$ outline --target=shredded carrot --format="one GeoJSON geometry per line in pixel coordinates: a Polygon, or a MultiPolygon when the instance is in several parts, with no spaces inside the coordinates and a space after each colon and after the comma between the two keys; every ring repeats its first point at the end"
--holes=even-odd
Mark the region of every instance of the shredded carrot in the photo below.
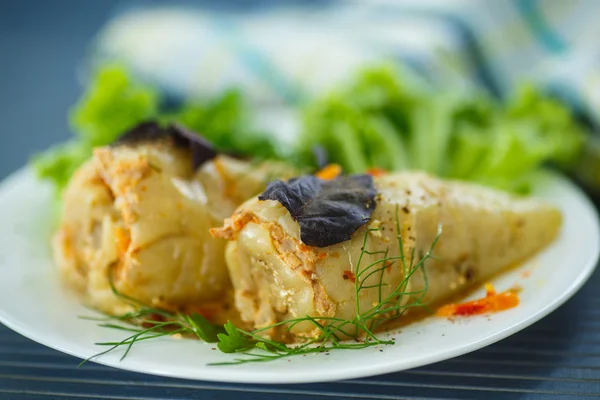
{"type": "Polygon", "coordinates": [[[125,228],[121,227],[117,227],[115,231],[115,238],[117,249],[119,256],[124,255],[127,251],[129,247],[131,240],[125,228]]]}
{"type": "Polygon", "coordinates": [[[387,171],[381,168],[373,167],[375,168],[371,168],[367,169],[366,173],[374,177],[379,177],[387,174],[387,171]]]}
{"type": "Polygon", "coordinates": [[[457,304],[448,304],[438,309],[436,315],[444,317],[467,316],[503,311],[515,307],[519,304],[519,298],[517,294],[514,290],[509,290],[501,293],[497,293],[491,284],[486,284],[486,297],[468,302],[457,304]]]}
{"type": "Polygon", "coordinates": [[[328,164],[323,168],[315,174],[315,176],[321,179],[326,180],[332,180],[339,176],[342,172],[342,167],[338,164],[328,164]]]}
{"type": "Polygon", "coordinates": [[[308,252],[310,252],[312,248],[309,246],[302,243],[301,242],[298,246],[298,250],[303,253],[308,252]]]}

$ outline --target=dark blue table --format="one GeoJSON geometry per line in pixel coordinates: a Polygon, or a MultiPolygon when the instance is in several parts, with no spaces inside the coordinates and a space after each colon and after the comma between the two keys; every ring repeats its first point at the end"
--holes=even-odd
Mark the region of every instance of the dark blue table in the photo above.
{"type": "MultiPolygon", "coordinates": [[[[275,399],[291,400],[315,398],[364,399],[443,398],[528,399],[574,399],[600,397],[600,312],[595,311],[600,304],[600,274],[597,273],[578,295],[557,311],[532,327],[498,344],[462,357],[411,371],[353,381],[321,384],[276,386],[223,384],[170,379],[126,372],[94,364],[77,368],[78,360],[34,343],[0,326],[0,399],[20,400],[31,399],[275,399]]],[[[76,67],[84,56],[87,43],[109,15],[116,1],[84,0],[69,0],[58,2],[26,0],[0,1],[0,121],[2,131],[0,149],[0,178],[25,164],[31,154],[68,137],[66,111],[80,93],[76,67]]]]}

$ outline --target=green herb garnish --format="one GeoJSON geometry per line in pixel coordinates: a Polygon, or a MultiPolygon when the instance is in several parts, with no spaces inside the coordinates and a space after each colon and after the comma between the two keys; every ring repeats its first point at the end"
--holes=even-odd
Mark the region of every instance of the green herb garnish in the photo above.
{"type": "Polygon", "coordinates": [[[81,363],[125,346],[125,351],[121,359],[127,356],[133,345],[138,342],[176,334],[193,336],[208,342],[216,342],[219,349],[225,353],[238,353],[244,356],[227,362],[215,363],[210,365],[232,365],[256,362],[265,362],[294,356],[326,352],[343,349],[354,350],[381,345],[393,345],[395,341],[382,339],[374,331],[383,324],[403,315],[408,309],[418,307],[427,308],[423,301],[428,289],[427,275],[424,266],[426,260],[430,258],[441,234],[441,226],[438,227],[438,232],[428,251],[416,258],[414,246],[411,251],[409,263],[405,254],[399,221],[399,210],[397,205],[395,214],[397,235],[396,239],[400,254],[396,256],[388,256],[389,250],[371,252],[366,248],[368,235],[380,228],[370,228],[365,232],[361,250],[355,273],[355,284],[356,315],[351,320],[333,317],[314,317],[308,316],[282,321],[272,325],[251,331],[246,331],[229,322],[223,327],[217,327],[198,314],[186,315],[148,306],[139,301],[121,293],[115,288],[111,273],[109,276],[109,282],[114,294],[123,300],[139,309],[119,316],[107,317],[101,321],[117,320],[123,322],[144,323],[147,327],[124,326],[105,322],[100,324],[101,327],[131,331],[133,334],[118,342],[95,343],[101,346],[110,346],[107,350],[93,356],[81,363]],[[264,333],[275,328],[281,328],[288,332],[295,326],[306,322],[314,325],[319,331],[318,335],[300,344],[286,344],[264,337],[264,333]],[[403,279],[389,295],[384,295],[382,289],[386,285],[383,281],[384,272],[393,263],[398,263],[404,272],[403,279]],[[362,309],[358,300],[361,291],[374,288],[378,290],[378,302],[368,309],[362,309]],[[408,291],[410,278],[420,271],[424,280],[424,286],[421,290],[408,291]],[[381,259],[364,266],[363,259],[364,254],[381,255],[381,259]],[[379,277],[377,284],[365,286],[365,281],[372,276],[379,277]],[[161,320],[152,319],[157,315],[161,320]],[[407,295],[410,301],[405,301],[407,295]]]}
{"type": "Polygon", "coordinates": [[[101,322],[98,326],[107,328],[133,332],[129,337],[117,342],[100,342],[95,344],[101,346],[109,346],[108,349],[84,360],[79,364],[80,366],[93,359],[125,346],[126,350],[120,359],[123,360],[136,342],[179,334],[195,336],[205,342],[214,343],[218,342],[218,335],[225,330],[220,327],[214,325],[201,315],[196,313],[189,314],[177,313],[149,306],[138,300],[124,294],[117,290],[114,284],[112,269],[110,267],[108,277],[110,287],[114,295],[132,306],[140,308],[133,311],[116,316],[108,316],[99,318],[89,317],[80,317],[84,319],[101,322]],[[113,323],[110,321],[125,322],[132,322],[136,324],[126,326],[113,323]],[[135,325],[144,325],[148,327],[140,327],[135,325]]]}

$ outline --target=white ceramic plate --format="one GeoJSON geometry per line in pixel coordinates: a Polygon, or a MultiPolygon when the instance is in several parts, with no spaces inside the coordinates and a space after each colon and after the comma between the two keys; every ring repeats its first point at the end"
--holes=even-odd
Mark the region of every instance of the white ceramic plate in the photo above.
{"type": "MultiPolygon", "coordinates": [[[[516,284],[522,286],[521,303],[517,308],[489,316],[474,317],[453,323],[445,319],[433,317],[406,327],[394,335],[397,345],[353,351],[332,351],[329,355],[318,354],[266,363],[247,364],[239,366],[206,366],[207,363],[231,360],[236,356],[223,354],[212,349],[214,345],[191,340],[164,339],[137,344],[125,360],[119,361],[121,353],[116,352],[98,358],[96,362],[119,368],[153,374],[191,379],[255,383],[296,383],[348,379],[398,371],[448,359],[476,350],[502,339],[534,323],[557,308],[575,293],[592,273],[598,259],[600,238],[597,213],[588,200],[572,183],[556,175],[542,175],[535,194],[556,204],[564,212],[564,227],[558,240],[540,255],[518,269],[492,280],[497,289],[504,290],[516,284]]],[[[51,257],[49,242],[52,226],[52,193],[48,187],[36,181],[29,170],[22,170],[0,185],[0,320],[14,330],[42,344],[78,357],[87,358],[102,350],[94,342],[122,340],[125,333],[97,327],[94,322],[79,319],[78,316],[92,314],[61,288],[51,257]]],[[[472,296],[483,296],[483,289],[472,296]]]]}

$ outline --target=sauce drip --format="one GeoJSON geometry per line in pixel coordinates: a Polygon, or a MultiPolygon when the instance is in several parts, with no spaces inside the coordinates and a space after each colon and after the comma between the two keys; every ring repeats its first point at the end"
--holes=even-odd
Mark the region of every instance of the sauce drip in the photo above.
{"type": "Polygon", "coordinates": [[[449,304],[439,308],[436,314],[438,316],[446,317],[469,316],[497,312],[503,311],[515,307],[519,304],[519,298],[517,294],[514,290],[509,290],[501,293],[497,293],[491,284],[486,284],[486,295],[484,298],[457,304],[449,304]]]}

